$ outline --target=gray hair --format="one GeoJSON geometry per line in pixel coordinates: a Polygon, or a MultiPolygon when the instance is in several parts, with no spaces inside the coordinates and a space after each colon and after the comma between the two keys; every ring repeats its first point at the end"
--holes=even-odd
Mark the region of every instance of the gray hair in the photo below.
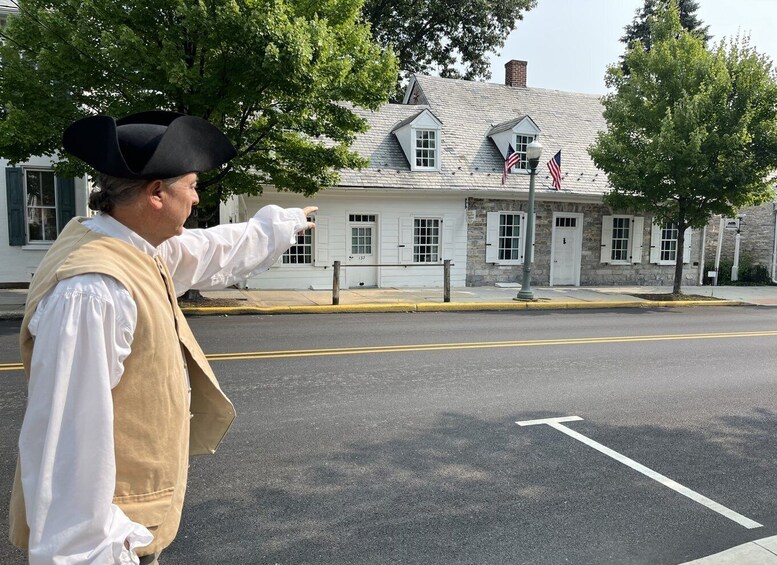
{"type": "MultiPolygon", "coordinates": [[[[99,172],[96,183],[99,188],[91,192],[88,205],[90,209],[110,214],[113,210],[115,206],[128,202],[135,198],[140,192],[142,188],[152,181],[145,179],[128,179],[115,177],[99,172]]],[[[183,176],[184,175],[168,179],[162,179],[167,186],[173,184],[183,176]]]]}

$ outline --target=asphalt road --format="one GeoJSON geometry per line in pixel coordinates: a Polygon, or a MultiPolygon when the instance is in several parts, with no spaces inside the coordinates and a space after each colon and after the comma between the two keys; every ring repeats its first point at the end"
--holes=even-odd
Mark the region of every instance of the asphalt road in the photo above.
{"type": "MultiPolygon", "coordinates": [[[[777,389],[774,377],[777,348],[777,309],[740,307],[656,310],[333,315],[197,318],[190,321],[207,354],[237,354],[212,363],[240,415],[216,456],[194,459],[182,529],[163,557],[163,565],[200,563],[259,564],[675,564],[777,533],[777,389]],[[722,505],[715,511],[548,425],[520,427],[515,422],[563,416],[581,417],[562,425],[722,505]],[[745,527],[735,516],[759,523],[761,527],[745,527]]],[[[0,465],[0,492],[8,492],[24,399],[20,372],[0,372],[1,445],[6,456],[0,465]]],[[[19,361],[15,343],[16,323],[0,323],[0,363],[19,361]]],[[[22,563],[20,554],[0,543],[0,563],[22,563]]],[[[0,528],[6,530],[7,497],[0,498],[0,528]]]]}

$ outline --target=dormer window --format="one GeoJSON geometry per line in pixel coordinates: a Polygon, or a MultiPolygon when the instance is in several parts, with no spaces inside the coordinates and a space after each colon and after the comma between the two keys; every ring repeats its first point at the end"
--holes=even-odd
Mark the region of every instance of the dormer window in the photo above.
{"type": "Polygon", "coordinates": [[[498,124],[492,127],[487,134],[492,140],[502,155],[503,159],[507,159],[510,148],[520,156],[520,160],[511,170],[511,172],[528,170],[529,166],[526,154],[527,146],[533,141],[539,138],[540,130],[536,123],[528,116],[523,116],[498,124]]]}
{"type": "Polygon", "coordinates": [[[401,146],[410,166],[411,171],[440,171],[440,151],[442,123],[427,109],[422,109],[396,125],[392,131],[401,146]]]}
{"type": "Polygon", "coordinates": [[[429,129],[415,129],[415,169],[432,169],[436,170],[438,161],[437,156],[438,149],[437,136],[437,130],[429,129]]]}
{"type": "Polygon", "coordinates": [[[516,170],[519,169],[524,170],[528,170],[528,160],[526,156],[526,150],[528,145],[537,138],[537,135],[527,135],[518,133],[520,134],[516,134],[514,145],[514,149],[520,156],[520,160],[517,165],[512,169],[516,170]]]}

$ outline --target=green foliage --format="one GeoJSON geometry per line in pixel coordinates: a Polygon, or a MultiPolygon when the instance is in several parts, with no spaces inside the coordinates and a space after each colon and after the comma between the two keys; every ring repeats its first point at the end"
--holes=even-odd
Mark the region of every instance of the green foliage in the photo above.
{"type": "Polygon", "coordinates": [[[20,13],[9,18],[0,54],[0,155],[16,163],[35,155],[53,154],[64,160],[57,169],[74,174],[87,172],[83,165],[61,153],[61,133],[68,124],[81,116],[97,113],[119,116],[155,108],[168,109],[202,117],[223,128],[240,153],[218,177],[216,198],[222,200],[234,193],[258,194],[266,184],[309,195],[338,180],[336,169],[364,167],[365,161],[349,149],[355,135],[368,127],[351,109],[354,105],[375,110],[386,102],[394,86],[397,70],[395,57],[372,40],[369,26],[361,23],[361,0],[201,0],[189,3],[179,0],[149,0],[119,3],[112,0],[19,0],[20,13]]]}
{"type": "MultiPolygon", "coordinates": [[[[632,43],[624,58],[631,72],[627,76],[619,65],[609,67],[605,83],[615,91],[603,98],[608,131],[599,133],[589,152],[597,167],[605,171],[613,190],[606,196],[606,203],[615,209],[641,211],[653,215],[657,222],[674,222],[682,235],[687,227],[702,228],[714,213],[733,218],[739,207],[763,203],[774,196],[769,177],[777,167],[777,82],[770,60],[750,47],[746,39],[722,42],[712,50],[707,49],[702,39],[684,30],[680,23],[676,1],[651,21],[652,50],[646,51],[641,42],[632,43]]],[[[680,240],[675,285],[680,285],[683,246],[680,240]]]]}
{"type": "MultiPolygon", "coordinates": [[[[642,8],[638,9],[632,22],[625,27],[625,34],[620,40],[628,46],[635,41],[641,42],[646,50],[650,50],[652,46],[652,41],[650,25],[650,19],[655,17],[667,8],[670,3],[669,0],[645,0],[642,8]]],[[[709,26],[703,26],[701,21],[696,14],[699,7],[699,0],[679,0],[677,4],[681,27],[706,43],[712,38],[709,32],[709,26]]]]}
{"type": "MultiPolygon", "coordinates": [[[[732,282],[731,277],[731,273],[733,265],[733,261],[728,259],[722,259],[719,264],[718,285],[766,286],[773,284],[767,267],[759,263],[754,263],[752,257],[743,253],[740,257],[738,275],[738,281],[732,282]]],[[[704,285],[713,285],[715,281],[707,276],[707,272],[714,271],[714,263],[709,262],[705,264],[705,273],[703,281],[704,285]]]]}
{"type": "Polygon", "coordinates": [[[523,13],[533,8],[538,0],[505,0],[496,2],[487,0],[365,0],[364,19],[371,23],[374,37],[383,45],[392,46],[397,54],[402,74],[437,72],[440,76],[465,79],[490,78],[489,55],[504,45],[505,39],[523,17],[523,13]]]}

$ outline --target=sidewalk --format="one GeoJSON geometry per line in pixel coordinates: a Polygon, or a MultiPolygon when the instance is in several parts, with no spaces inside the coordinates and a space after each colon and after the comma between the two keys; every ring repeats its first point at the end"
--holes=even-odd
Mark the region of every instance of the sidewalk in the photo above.
{"type": "Polygon", "coordinates": [[[443,302],[443,290],[439,288],[409,289],[399,288],[364,289],[346,289],[340,291],[340,304],[332,305],[332,290],[230,290],[202,292],[204,297],[214,300],[212,305],[190,306],[184,308],[185,313],[194,315],[227,314],[339,313],[370,312],[506,310],[630,307],[652,308],[661,307],[734,305],[749,304],[765,306],[777,306],[777,287],[684,287],[685,294],[710,297],[718,300],[655,301],[638,298],[634,294],[659,294],[671,292],[671,287],[549,287],[533,289],[535,300],[531,302],[514,300],[521,286],[513,285],[456,288],[451,290],[451,302],[443,302]],[[220,305],[229,300],[230,305],[220,305]]]}
{"type": "MultiPolygon", "coordinates": [[[[403,288],[357,289],[341,289],[339,305],[332,305],[332,290],[246,290],[232,289],[202,292],[203,296],[209,300],[200,305],[183,307],[184,312],[191,315],[216,315],[379,312],[503,310],[597,308],[628,307],[646,308],[692,306],[741,305],[777,306],[777,286],[759,287],[708,287],[688,286],[683,288],[684,294],[711,297],[718,300],[655,301],[638,298],[633,294],[659,294],[671,292],[671,287],[542,287],[532,289],[536,300],[528,302],[514,300],[521,285],[509,285],[456,288],[451,290],[451,302],[444,303],[442,288],[407,289],[403,288]]],[[[22,317],[27,293],[25,289],[0,289],[0,319],[18,319],[22,317]]]]}

